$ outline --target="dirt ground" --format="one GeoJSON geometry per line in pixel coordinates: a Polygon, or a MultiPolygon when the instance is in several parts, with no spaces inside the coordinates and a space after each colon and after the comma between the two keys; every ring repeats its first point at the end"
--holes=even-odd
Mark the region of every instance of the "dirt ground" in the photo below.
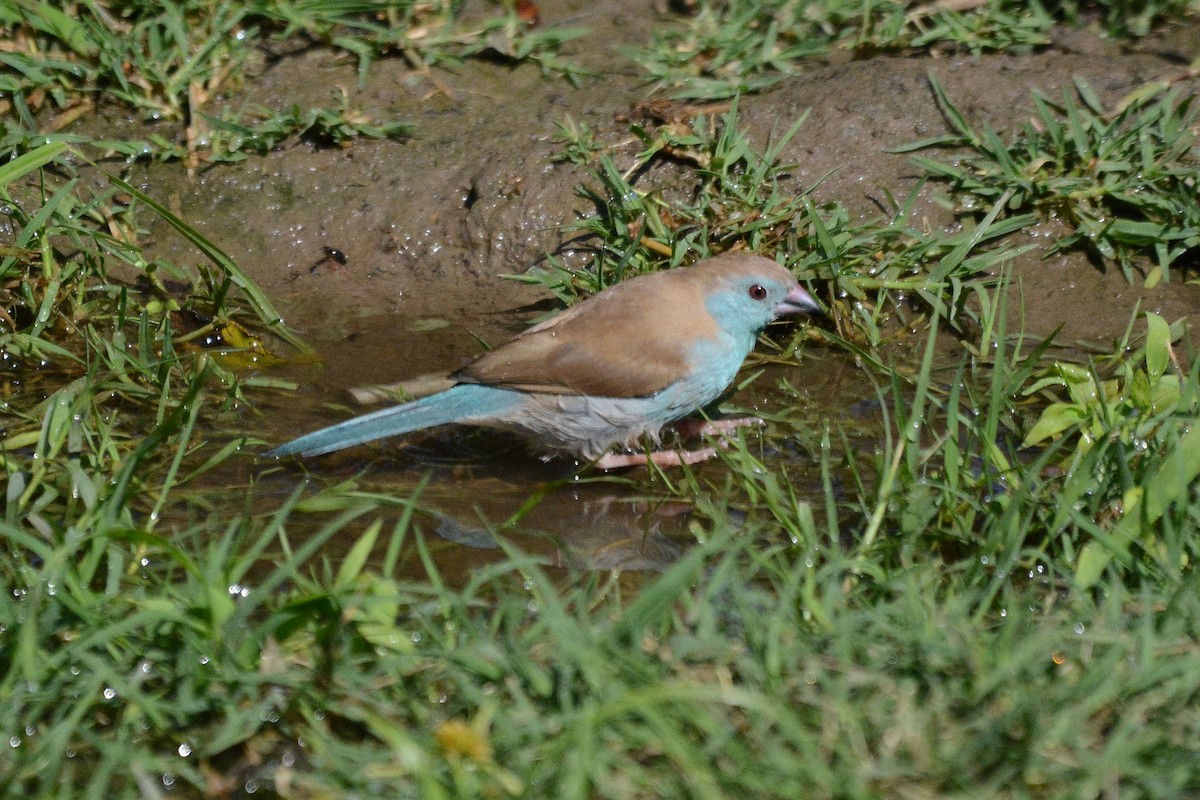
{"type": "MultiPolygon", "coordinates": [[[[456,69],[416,73],[401,59],[383,59],[372,66],[365,88],[357,89],[355,62],[342,55],[315,48],[277,59],[267,59],[229,105],[330,105],[341,90],[376,120],[403,118],[416,126],[406,141],[356,141],[347,148],[316,149],[304,143],[233,165],[211,166],[190,179],[177,164],[149,167],[140,177],[147,190],[181,212],[259,280],[293,326],[331,352],[353,342],[354,364],[330,364],[323,380],[342,385],[453,367],[478,347],[459,322],[517,308],[540,297],[534,289],[499,277],[527,269],[549,250],[567,254],[565,226],[590,209],[574,190],[587,176],[574,165],[553,162],[555,123],[568,118],[590,125],[610,144],[630,138],[619,116],[655,91],[622,48],[645,44],[654,29],[680,22],[642,3],[548,0],[540,5],[542,25],[586,26],[592,32],[568,45],[563,56],[601,75],[574,89],[563,80],[545,79],[536,66],[473,62],[456,69]],[[330,247],[345,254],[344,266],[321,258],[330,247]]],[[[794,168],[796,192],[813,187],[818,202],[837,200],[863,216],[877,216],[884,190],[903,197],[917,177],[908,157],[886,149],[947,132],[926,77],[935,75],[970,122],[1008,130],[1030,116],[1033,87],[1057,97],[1076,75],[1086,78],[1106,103],[1149,81],[1184,77],[1200,26],[1177,27],[1133,44],[1102,39],[1086,30],[1062,32],[1052,47],[1027,55],[880,57],[854,61],[844,54],[808,65],[802,74],[740,101],[741,126],[760,144],[785,131],[806,110],[810,115],[781,157],[794,168]]],[[[1200,301],[1200,289],[1177,277],[1148,291],[1079,254],[1046,255],[1051,239],[1048,228],[1028,234],[1047,244],[1017,263],[1026,330],[1042,334],[1064,324],[1060,341],[1112,342],[1125,328],[1136,305],[1174,320],[1190,314],[1200,301]]],[[[154,251],[185,262],[197,260],[189,247],[159,223],[154,251]]],[[[919,208],[931,227],[955,225],[927,188],[919,208]]],[[[502,315],[482,328],[519,329],[523,318],[502,315]]],[[[1180,91],[1196,92],[1200,81],[1178,81],[1180,91]]]]}

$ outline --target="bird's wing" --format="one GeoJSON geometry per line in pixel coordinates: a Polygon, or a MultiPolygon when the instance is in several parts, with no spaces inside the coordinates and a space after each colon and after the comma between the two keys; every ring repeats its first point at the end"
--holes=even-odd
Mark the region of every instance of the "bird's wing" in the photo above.
{"type": "Polygon", "coordinates": [[[533,328],[484,355],[450,377],[461,382],[490,384],[536,392],[581,394],[586,396],[619,398],[652,396],[698,367],[690,362],[699,338],[714,339],[718,332],[715,320],[705,312],[699,284],[682,274],[669,272],[618,285],[533,328]]]}

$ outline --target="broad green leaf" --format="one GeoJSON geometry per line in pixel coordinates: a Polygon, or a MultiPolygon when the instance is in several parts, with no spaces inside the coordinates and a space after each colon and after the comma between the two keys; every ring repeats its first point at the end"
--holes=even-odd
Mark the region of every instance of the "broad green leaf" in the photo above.
{"type": "Polygon", "coordinates": [[[42,146],[0,166],[0,187],[4,187],[47,164],[68,148],[66,142],[53,142],[42,146]]]}
{"type": "Polygon", "coordinates": [[[1053,403],[1045,409],[1023,440],[1023,446],[1031,446],[1047,440],[1073,427],[1080,425],[1089,418],[1088,412],[1079,405],[1071,403],[1053,403]]]}
{"type": "Polygon", "coordinates": [[[382,519],[376,518],[370,525],[347,554],[339,568],[334,585],[335,592],[343,592],[349,590],[357,581],[370,554],[373,549],[382,526],[382,519]]]}
{"type": "Polygon", "coordinates": [[[1152,386],[1166,372],[1170,363],[1170,352],[1171,336],[1169,326],[1162,317],[1151,312],[1147,312],[1146,317],[1147,326],[1146,349],[1146,364],[1152,386]]]}
{"type": "Polygon", "coordinates": [[[1075,578],[1081,588],[1089,588],[1096,583],[1114,556],[1126,558],[1133,542],[1150,535],[1152,528],[1172,504],[1185,501],[1193,483],[1200,473],[1200,425],[1193,425],[1161,463],[1160,469],[1141,486],[1126,493],[1123,515],[1113,527],[1107,543],[1092,541],[1084,546],[1077,562],[1075,578]]]}

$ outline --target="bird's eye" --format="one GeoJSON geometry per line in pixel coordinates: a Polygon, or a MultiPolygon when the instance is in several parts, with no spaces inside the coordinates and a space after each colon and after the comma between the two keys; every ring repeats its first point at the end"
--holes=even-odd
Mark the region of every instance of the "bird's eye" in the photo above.
{"type": "Polygon", "coordinates": [[[749,296],[756,301],[760,301],[765,299],[767,295],[767,291],[766,288],[759,284],[754,284],[749,287],[748,292],[749,296]]]}

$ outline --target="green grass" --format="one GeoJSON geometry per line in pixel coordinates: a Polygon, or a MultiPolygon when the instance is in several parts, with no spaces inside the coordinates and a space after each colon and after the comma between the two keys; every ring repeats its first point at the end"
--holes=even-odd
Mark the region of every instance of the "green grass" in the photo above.
{"type": "Polygon", "coordinates": [[[104,151],[134,158],[184,159],[192,168],[202,161],[238,160],[244,153],[268,150],[285,137],[306,135],[336,143],[357,136],[400,136],[409,132],[408,124],[394,120],[372,121],[345,107],[302,110],[295,108],[215,119],[205,111],[218,99],[236,92],[246,78],[247,67],[265,57],[259,48],[275,39],[324,46],[356,58],[360,80],[379,57],[400,56],[418,71],[478,57],[537,63],[547,75],[562,75],[576,84],[586,73],[555,55],[562,43],[583,34],[579,29],[533,29],[512,10],[470,24],[459,19],[462,3],[400,0],[293,3],[264,0],[230,4],[213,0],[174,0],[165,3],[127,2],[112,6],[97,2],[78,3],[65,10],[46,2],[21,2],[0,7],[0,36],[14,44],[0,53],[0,115],[14,117],[0,125],[0,148],[57,140],[79,144],[83,141],[57,132],[102,103],[117,103],[140,114],[148,121],[176,123],[173,132],[138,141],[111,140],[94,143],[104,151]]]}
{"type": "MultiPolygon", "coordinates": [[[[872,221],[796,189],[778,155],[792,129],[758,152],[739,129],[736,106],[723,117],[632,127],[637,153],[609,147],[580,125],[563,123],[562,144],[596,210],[575,229],[597,246],[588,270],[553,263],[535,279],[569,302],[625,276],[744,246],[787,262],[830,306],[830,323],[763,346],[757,359],[820,369],[844,349],[877,386],[877,423],[816,422],[797,387],[781,382],[766,431],[740,439],[707,468],[605,478],[625,495],[690,508],[692,547],[663,573],[633,576],[554,565],[509,544],[524,517],[496,522],[497,556],[469,572],[439,567],[436,517],[419,484],[410,492],[320,474],[282,496],[269,466],[247,466],[257,403],[290,390],[263,368],[304,350],[252,278],[186,221],[120,178],[81,180],[67,142],[25,143],[0,169],[0,203],[9,237],[0,247],[0,452],[5,472],[0,587],[0,783],[7,795],[40,798],[138,798],[218,796],[500,798],[1182,797],[1200,793],[1200,594],[1197,590],[1200,368],[1177,353],[1180,326],[1140,312],[1112,352],[1071,363],[1010,329],[1006,236],[1079,199],[1112,204],[1134,155],[1163,174],[1135,209],[1186,200],[1175,184],[1192,154],[1187,106],[1162,94],[1139,98],[1114,114],[1098,108],[1081,85],[1078,98],[1035,101],[1043,123],[1012,135],[975,131],[939,93],[953,131],[937,143],[968,153],[957,165],[922,159],[935,181],[949,180],[967,223],[961,232],[926,231],[910,220],[920,186],[872,221]],[[161,216],[204,257],[200,268],[144,259],[138,219],[161,216]],[[1092,171],[1054,171],[1111,149],[1092,171]],[[211,488],[226,475],[250,475],[249,486],[211,488]]],[[[1131,266],[1174,272],[1185,256],[1165,217],[1148,246],[1110,239],[1131,266]]],[[[1069,244],[1099,247],[1102,231],[1069,244]]]]}
{"type": "Polygon", "coordinates": [[[6,164],[0,172],[0,196],[15,236],[0,254],[0,316],[6,324],[0,342],[8,368],[2,459],[7,477],[5,521],[29,526],[45,534],[101,524],[150,529],[174,488],[220,463],[239,443],[233,441],[206,463],[193,463],[181,472],[196,424],[243,405],[243,388],[272,382],[240,377],[252,363],[267,364],[274,358],[264,341],[277,338],[280,350],[304,345],[282,327],[271,303],[246,274],[191,227],[127,183],[113,177],[101,190],[84,190],[72,166],[74,155],[61,144],[47,144],[6,164]],[[146,204],[193,241],[212,264],[192,270],[142,258],[133,211],[146,204]],[[137,276],[118,281],[117,271],[137,276]],[[46,167],[70,177],[56,178],[46,167]]]}
{"type": "Polygon", "coordinates": [[[516,279],[539,283],[568,303],[631,275],[664,268],[731,249],[744,248],[776,257],[808,280],[823,286],[822,296],[835,298],[829,309],[839,338],[874,349],[890,338],[885,328],[898,313],[902,319],[914,316],[903,298],[912,296],[958,325],[975,314],[968,302],[973,286],[989,284],[991,274],[1022,250],[1003,247],[1003,237],[1036,221],[1033,214],[1003,214],[1011,197],[983,199],[994,204],[988,214],[956,235],[924,231],[913,221],[912,207],[924,186],[899,199],[890,197],[891,214],[877,220],[856,220],[837,202],[817,206],[806,189],[798,188],[778,153],[803,125],[803,117],[759,154],[739,131],[736,102],[721,118],[697,116],[690,122],[655,126],[632,123],[629,134],[643,147],[633,156],[599,146],[588,129],[570,121],[560,125],[561,159],[583,167],[589,178],[578,190],[597,210],[575,226],[587,241],[600,242],[587,269],[567,269],[555,257],[516,279]],[[642,175],[655,175],[662,186],[647,182],[642,175]]]}
{"type": "Polygon", "coordinates": [[[989,0],[955,9],[952,4],[898,2],[894,0],[733,0],[729,2],[700,1],[682,29],[655,34],[651,45],[630,55],[646,70],[650,78],[676,98],[697,99],[726,98],[765,88],[801,70],[805,60],[843,50],[864,56],[874,53],[1025,51],[1050,44],[1052,28],[1061,24],[1095,24],[1105,36],[1142,37],[1155,25],[1198,9],[1194,0],[1112,0],[1096,3],[989,0]]]}
{"type": "MultiPolygon", "coordinates": [[[[1036,368],[1036,355],[1013,352],[997,316],[993,338],[975,343],[993,362],[966,354],[957,367],[937,365],[930,347],[919,365],[918,390],[894,394],[894,432],[875,458],[851,457],[863,488],[823,514],[744,448],[729,452],[717,486],[685,471],[678,494],[696,507],[698,545],[671,568],[631,591],[615,575],[563,572],[513,550],[469,576],[443,576],[430,556],[419,498],[319,496],[205,528],[156,532],[126,524],[40,530],[6,520],[2,532],[17,557],[0,568],[14,601],[0,608],[5,786],[30,797],[116,797],[254,790],[280,795],[650,797],[849,797],[911,794],[1034,797],[1068,794],[1173,797],[1195,792],[1200,723],[1194,528],[1200,507],[1190,482],[1160,518],[1140,521],[1138,541],[1099,573],[1093,592],[1073,584],[1076,556],[1115,519],[1106,465],[1119,465],[1118,452],[1076,464],[1064,477],[1046,469],[1068,452],[1054,449],[1026,464],[1007,453],[1022,431],[1014,394],[1036,368]],[[341,510],[300,540],[290,533],[301,516],[341,510]],[[336,536],[358,539],[337,561],[320,554],[336,536]],[[1059,484],[1073,480],[1090,489],[1073,497],[1059,484]]],[[[1191,372],[1129,481],[1149,493],[1178,453],[1194,459],[1195,443],[1172,435],[1175,425],[1194,425],[1199,382],[1191,372]]],[[[828,476],[842,473],[833,447],[820,456],[828,476]]]]}
{"type": "Polygon", "coordinates": [[[978,131],[965,120],[935,78],[930,82],[953,133],[949,136],[898,148],[901,152],[937,146],[967,149],[967,155],[951,163],[915,155],[915,164],[949,186],[956,209],[967,215],[984,213],[1003,199],[1006,212],[1058,219],[1073,227],[1075,232],[1058,242],[1057,249],[1084,247],[1103,260],[1116,262],[1130,280],[1141,269],[1149,286],[1168,278],[1176,262],[1193,263],[1200,240],[1200,200],[1195,179],[1200,168],[1200,146],[1195,129],[1197,118],[1194,95],[1183,96],[1153,83],[1132,95],[1116,110],[1106,111],[1086,81],[1077,77],[1074,91],[1057,102],[1037,92],[1032,95],[1036,115],[1007,140],[987,125],[978,131]],[[1144,256],[1152,257],[1152,266],[1143,270],[1144,256]]]}
{"type": "Polygon", "coordinates": [[[264,108],[237,112],[223,111],[218,118],[199,112],[199,124],[192,129],[198,132],[190,141],[178,140],[151,132],[145,139],[123,138],[98,139],[80,134],[42,134],[31,118],[24,125],[7,127],[0,136],[0,151],[24,151],[46,142],[72,145],[105,159],[118,155],[128,160],[181,161],[191,170],[203,163],[211,164],[243,161],[251,155],[264,155],[298,142],[304,142],[316,147],[348,146],[355,137],[403,139],[412,134],[415,127],[403,121],[375,122],[361,110],[352,106],[344,95],[340,95],[337,108],[302,108],[294,104],[276,113],[264,108]]]}
{"type": "MultiPolygon", "coordinates": [[[[228,462],[238,445],[206,434],[251,391],[225,347],[189,350],[171,319],[191,311],[270,332],[274,316],[245,276],[184,225],[213,263],[210,291],[173,296],[171,279],[149,269],[145,290],[84,272],[130,251],[90,229],[73,196],[48,192],[43,206],[23,211],[55,234],[113,248],[66,259],[30,232],[5,273],[54,275],[30,301],[10,295],[6,307],[23,332],[3,339],[6,354],[55,356],[64,367],[63,385],[29,408],[8,402],[24,422],[6,438],[7,499],[0,532],[12,557],[0,565],[0,580],[13,601],[0,608],[0,693],[6,708],[0,770],[9,790],[36,797],[138,797],[256,790],[287,797],[370,796],[754,797],[840,797],[912,794],[1036,797],[1069,793],[1170,797],[1198,790],[1192,770],[1199,730],[1195,581],[1198,453],[1195,431],[1200,375],[1173,367],[1169,327],[1150,316],[1150,336],[1086,367],[1045,362],[1043,349],[1017,350],[1005,327],[1006,286],[971,285],[980,333],[948,363],[934,346],[943,320],[935,307],[923,354],[902,370],[880,371],[885,433],[872,450],[853,445],[838,429],[788,433],[786,425],[724,453],[721,470],[655,475],[638,490],[692,505],[697,546],[665,572],[633,587],[613,575],[562,570],[514,550],[469,575],[442,575],[425,539],[435,522],[419,499],[337,485],[280,499],[270,512],[224,514],[203,525],[172,523],[194,477],[228,462]],[[822,498],[797,496],[784,464],[769,456],[783,434],[808,446],[826,483],[822,498]],[[85,312],[93,323],[75,339],[57,332],[85,312]]],[[[7,184],[64,154],[52,144],[7,171],[7,184]]]]}

